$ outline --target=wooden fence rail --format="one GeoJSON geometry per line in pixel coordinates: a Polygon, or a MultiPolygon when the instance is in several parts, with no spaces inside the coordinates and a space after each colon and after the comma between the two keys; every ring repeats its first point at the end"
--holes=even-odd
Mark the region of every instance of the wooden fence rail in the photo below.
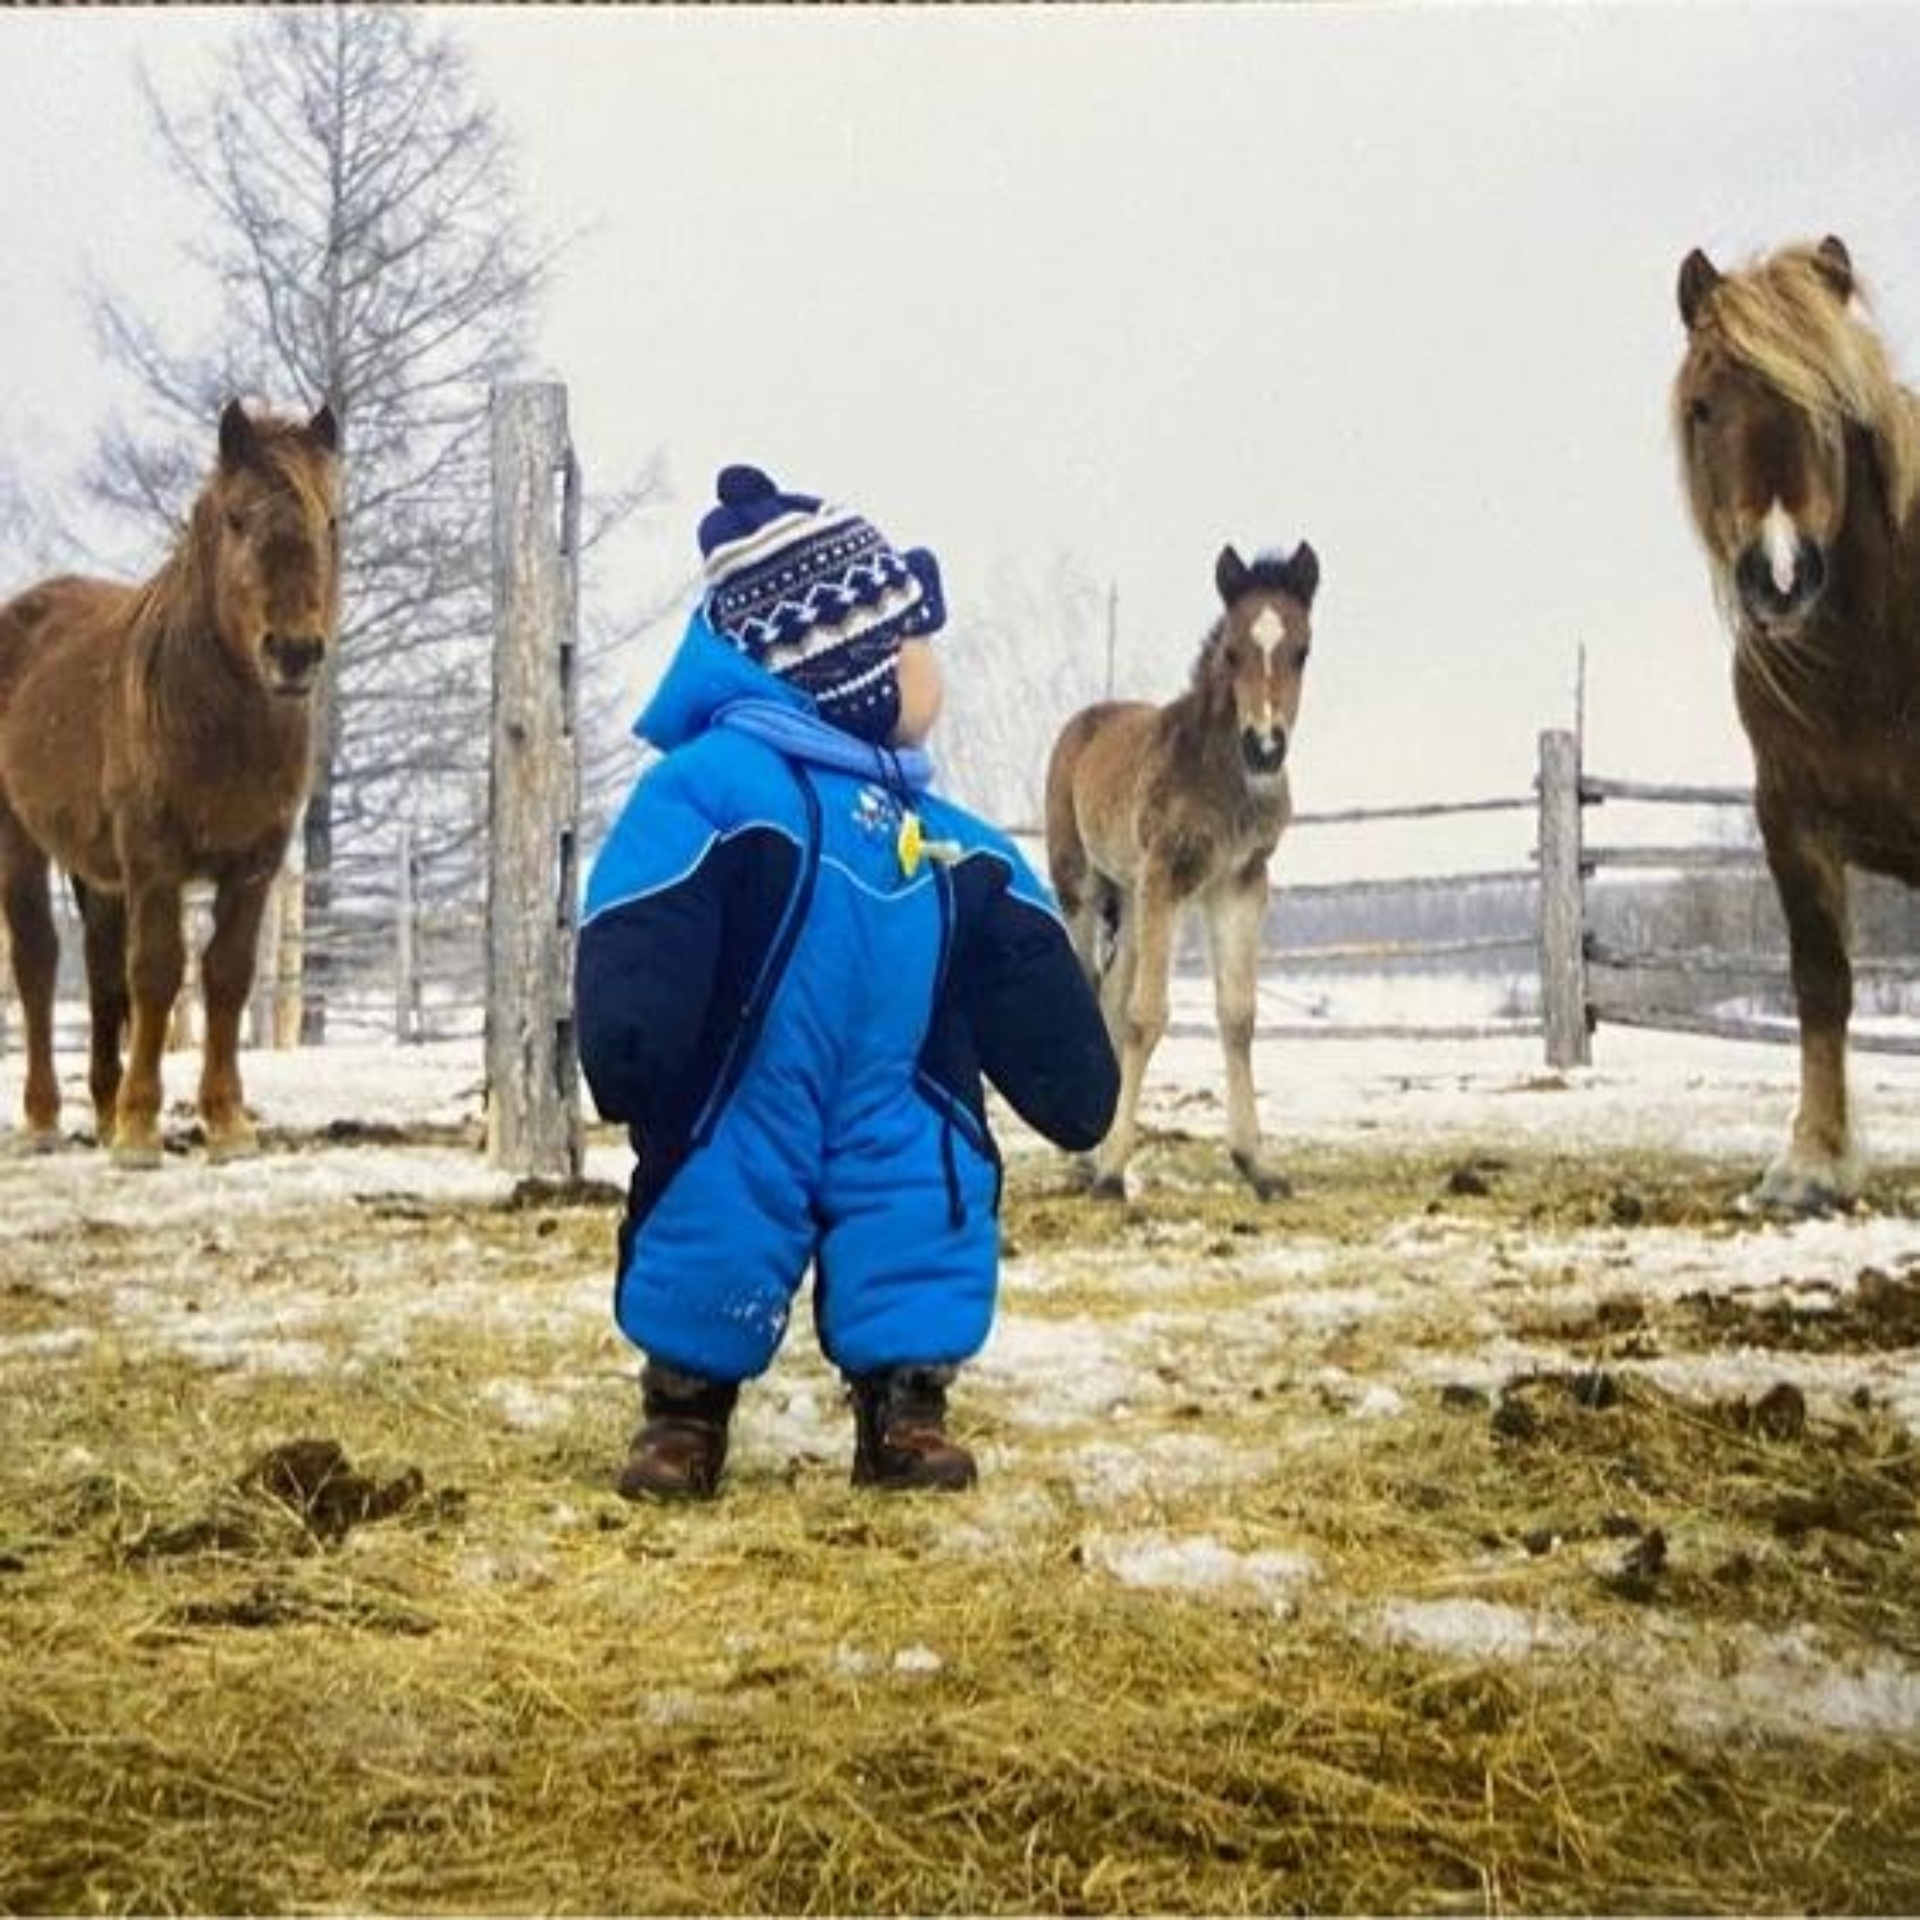
{"type": "MultiPolygon", "coordinates": [[[[1788,1043],[1798,1039],[1797,1022],[1673,1004],[1669,983],[1720,984],[1730,997],[1740,986],[1790,987],[1790,966],[1784,954],[1733,953],[1715,947],[1621,946],[1594,932],[1589,881],[1602,871],[1712,874],[1766,884],[1767,866],[1759,850],[1739,847],[1581,845],[1580,812],[1615,800],[1653,806],[1752,808],[1751,790],[1724,786],[1656,783],[1588,774],[1578,766],[1577,744],[1569,734],[1578,801],[1572,813],[1542,809],[1543,930],[1551,915],[1562,964],[1543,968],[1542,987],[1549,1060],[1558,1065],[1585,1062],[1591,1030],[1600,1023],[1788,1043]],[[1578,954],[1570,958],[1567,942],[1576,933],[1578,954]]],[[[1855,954],[1851,967],[1857,980],[1920,982],[1916,958],[1855,954]]],[[[1920,1054],[1920,1038],[1854,1029],[1850,1044],[1864,1052],[1920,1054]]],[[[1542,735],[1543,792],[1546,780],[1549,735],[1542,735]]],[[[1564,783],[1567,769],[1560,764],[1554,777],[1564,783]]],[[[1555,755],[1563,762],[1570,747],[1560,746],[1555,755]]]]}
{"type": "MultiPolygon", "coordinates": [[[[304,930],[292,920],[262,950],[294,961],[264,969],[252,1010],[255,1045],[297,1038],[301,939],[352,957],[358,977],[387,980],[394,1035],[403,1043],[426,1035],[425,949],[483,954],[490,1152],[500,1164],[555,1178],[578,1173],[581,1139],[570,981],[579,892],[579,770],[575,723],[580,485],[567,425],[565,387],[527,384],[497,390],[494,415],[495,656],[489,868],[484,933],[464,919],[433,929],[421,906],[424,874],[408,834],[401,832],[391,884],[392,920],[304,930]]],[[[1779,954],[1729,953],[1707,945],[1626,944],[1596,931],[1594,878],[1603,873],[1716,874],[1760,880],[1765,864],[1752,848],[1588,844],[1584,816],[1600,805],[1751,808],[1751,792],[1729,786],[1659,783],[1596,775],[1583,768],[1578,734],[1554,729],[1540,734],[1531,794],[1300,811],[1294,830],[1531,812],[1537,833],[1530,866],[1284,886],[1282,898],[1331,919],[1349,902],[1357,914],[1332,942],[1265,950],[1263,972],[1295,967],[1394,967],[1532,953],[1539,986],[1539,1015],[1439,1022],[1262,1020],[1262,1038],[1449,1038],[1540,1033],[1551,1066],[1586,1065],[1598,1022],[1789,1042],[1794,1022],[1699,1009],[1704,989],[1787,985],[1788,965],[1779,954]],[[1528,894],[1533,927],[1407,939],[1355,937],[1380,899],[1458,895],[1471,888],[1528,894]],[[1674,1005],[1677,981],[1697,1004],[1674,1005]]],[[[1862,955],[1853,964],[1862,981],[1914,981],[1920,973],[1912,959],[1862,955]]],[[[1920,1039],[1855,1032],[1860,1049],[1920,1054],[1920,1039]]],[[[1045,870],[1041,832],[1013,828],[1045,870]]],[[[286,912],[298,914],[298,875],[277,893],[286,912]]],[[[0,1048],[7,1038],[5,993],[0,991],[0,1048]]]]}

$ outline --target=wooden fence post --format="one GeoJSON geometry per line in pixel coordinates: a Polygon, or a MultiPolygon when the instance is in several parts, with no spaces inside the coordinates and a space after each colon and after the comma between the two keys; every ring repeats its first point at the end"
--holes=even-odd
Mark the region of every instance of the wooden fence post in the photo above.
{"type": "Polygon", "coordinates": [[[1547,1064],[1556,1068],[1590,1065],[1591,1051],[1584,939],[1584,915],[1579,747],[1575,733],[1551,729],[1539,735],[1538,814],[1541,998],[1547,1064]]]}
{"type": "Polygon", "coordinates": [[[274,979],[272,1046],[278,1050],[293,1050],[301,1045],[304,1014],[306,919],[305,851],[299,849],[274,883],[279,900],[273,961],[274,979]]]}
{"type": "Polygon", "coordinates": [[[422,993],[419,971],[415,871],[411,828],[403,824],[399,831],[396,858],[395,1042],[404,1045],[418,1044],[423,1037],[421,1013],[422,993]]]}
{"type": "Polygon", "coordinates": [[[528,382],[497,387],[492,394],[493,569],[495,630],[491,762],[486,1044],[488,1153],[494,1164],[526,1175],[571,1180],[579,1176],[582,1149],[572,979],[578,913],[576,864],[579,778],[575,731],[579,477],[569,438],[564,385],[528,382]]]}

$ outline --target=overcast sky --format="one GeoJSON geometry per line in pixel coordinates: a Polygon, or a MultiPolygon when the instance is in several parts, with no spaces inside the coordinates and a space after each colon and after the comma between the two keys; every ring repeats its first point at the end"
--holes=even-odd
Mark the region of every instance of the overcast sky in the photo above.
{"type": "MultiPolygon", "coordinates": [[[[1920,8],[1901,5],[992,7],[447,9],[518,144],[532,221],[574,233],[540,334],[543,368],[566,381],[589,479],[664,457],[677,492],[648,562],[660,580],[688,567],[713,468],[740,457],[863,509],[894,537],[941,553],[954,612],[951,669],[964,674],[966,607],[1008,561],[1040,573],[1063,552],[1119,593],[1122,690],[1170,695],[1214,613],[1213,556],[1311,537],[1324,564],[1314,663],[1294,768],[1303,807],[1523,792],[1541,727],[1571,719],[1577,647],[1586,645],[1589,761],[1606,773],[1742,781],[1750,771],[1727,691],[1727,653],[1681,504],[1664,405],[1682,343],[1672,288],[1683,253],[1702,243],[1724,264],[1788,239],[1840,232],[1874,294],[1900,367],[1920,372],[1920,8]]],[[[35,487],[65,468],[105,402],[79,294],[89,267],[187,317],[194,311],[178,192],[159,184],[130,65],[142,53],[165,91],[193,88],[237,14],[55,10],[0,13],[0,419],[6,465],[35,487]]]]}

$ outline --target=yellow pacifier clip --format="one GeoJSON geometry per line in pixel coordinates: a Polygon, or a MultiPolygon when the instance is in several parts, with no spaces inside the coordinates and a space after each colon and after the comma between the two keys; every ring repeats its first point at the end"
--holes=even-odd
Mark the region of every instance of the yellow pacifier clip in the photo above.
{"type": "Polygon", "coordinates": [[[914,876],[924,858],[945,864],[956,862],[963,856],[964,848],[957,841],[929,839],[924,836],[922,823],[916,812],[904,811],[897,838],[897,854],[903,874],[910,878],[914,876]]]}

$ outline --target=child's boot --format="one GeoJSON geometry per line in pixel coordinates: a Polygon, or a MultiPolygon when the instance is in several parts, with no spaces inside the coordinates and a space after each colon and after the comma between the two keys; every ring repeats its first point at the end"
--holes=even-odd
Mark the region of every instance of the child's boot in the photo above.
{"type": "Polygon", "coordinates": [[[910,1367],[848,1377],[857,1428],[852,1484],[886,1490],[935,1489],[953,1491],[973,1486],[978,1474],[973,1456],[945,1433],[946,1387],[952,1376],[951,1368],[910,1367]]]}
{"type": "Polygon", "coordinates": [[[728,1425],[738,1392],[737,1383],[714,1381],[649,1361],[641,1373],[644,1422],[633,1438],[630,1455],[617,1480],[617,1491],[626,1499],[709,1499],[715,1494],[727,1455],[728,1425]]]}

